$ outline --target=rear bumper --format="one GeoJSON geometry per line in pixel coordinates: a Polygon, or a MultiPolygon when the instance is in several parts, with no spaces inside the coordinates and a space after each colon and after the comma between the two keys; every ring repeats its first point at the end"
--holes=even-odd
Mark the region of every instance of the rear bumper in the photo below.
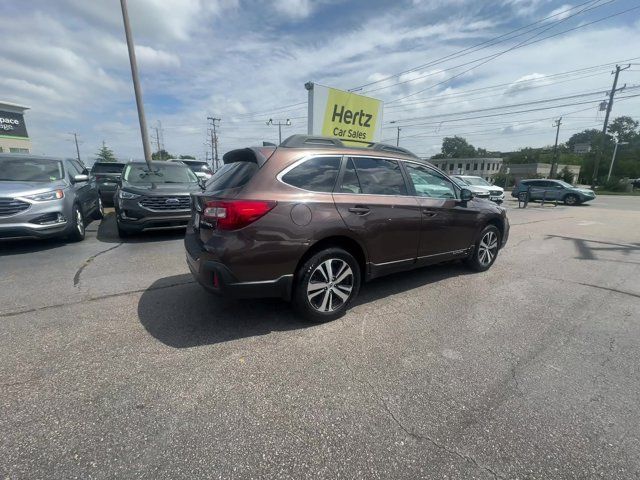
{"type": "Polygon", "coordinates": [[[285,275],[277,279],[264,281],[248,282],[239,282],[227,267],[218,262],[195,259],[187,252],[186,257],[187,263],[194,278],[208,291],[215,294],[237,299],[256,298],[281,298],[287,300],[291,298],[293,275],[285,275]]]}

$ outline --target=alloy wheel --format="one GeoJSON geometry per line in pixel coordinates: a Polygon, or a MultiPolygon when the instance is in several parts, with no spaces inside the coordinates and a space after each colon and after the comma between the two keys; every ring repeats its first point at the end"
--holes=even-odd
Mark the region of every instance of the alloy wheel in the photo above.
{"type": "Polygon", "coordinates": [[[348,301],[353,291],[354,277],[352,269],[346,261],[337,258],[333,258],[324,261],[317,266],[309,278],[307,289],[307,298],[311,306],[317,311],[326,313],[335,311],[348,301]]]}
{"type": "Polygon", "coordinates": [[[79,208],[76,208],[76,227],[78,231],[79,234],[82,235],[84,234],[84,220],[81,212],[79,208]]]}
{"type": "Polygon", "coordinates": [[[478,249],[478,258],[479,262],[482,266],[486,266],[490,264],[496,255],[498,248],[498,239],[497,234],[493,231],[488,231],[482,238],[479,244],[478,249]]]}

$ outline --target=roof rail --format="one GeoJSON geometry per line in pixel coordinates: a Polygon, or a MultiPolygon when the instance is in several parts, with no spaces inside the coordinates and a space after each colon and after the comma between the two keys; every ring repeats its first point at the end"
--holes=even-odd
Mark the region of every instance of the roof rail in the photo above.
{"type": "Polygon", "coordinates": [[[297,134],[291,136],[286,139],[279,145],[280,147],[297,148],[307,147],[311,146],[316,147],[323,147],[332,148],[345,146],[341,140],[337,138],[318,136],[314,136],[297,134]]]}
{"type": "Polygon", "coordinates": [[[316,136],[297,134],[289,137],[282,142],[278,147],[293,148],[302,148],[306,147],[323,148],[353,148],[400,154],[418,158],[414,153],[404,148],[387,144],[353,140],[353,141],[362,144],[357,146],[347,145],[339,138],[332,137],[316,136]]]}
{"type": "Polygon", "coordinates": [[[416,154],[404,148],[387,144],[381,143],[374,143],[369,146],[372,150],[379,151],[394,153],[398,153],[418,158],[416,154]]]}

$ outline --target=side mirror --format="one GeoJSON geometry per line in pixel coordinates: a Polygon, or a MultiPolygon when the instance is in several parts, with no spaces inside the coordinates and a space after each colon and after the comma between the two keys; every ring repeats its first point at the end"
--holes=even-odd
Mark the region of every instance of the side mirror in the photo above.
{"type": "Polygon", "coordinates": [[[473,199],[473,194],[469,189],[463,188],[462,188],[460,192],[460,198],[461,202],[467,202],[473,199]]]}
{"type": "Polygon", "coordinates": [[[200,186],[203,190],[206,188],[206,179],[202,178],[198,178],[198,182],[200,186]]]}
{"type": "Polygon", "coordinates": [[[72,177],[72,182],[74,183],[78,183],[85,182],[89,181],[89,176],[84,174],[80,175],[76,175],[72,177]]]}

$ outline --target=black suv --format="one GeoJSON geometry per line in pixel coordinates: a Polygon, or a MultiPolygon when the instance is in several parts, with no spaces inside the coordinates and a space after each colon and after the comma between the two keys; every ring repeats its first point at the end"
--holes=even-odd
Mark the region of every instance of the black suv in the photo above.
{"type": "Polygon", "coordinates": [[[91,169],[91,173],[95,178],[96,183],[99,189],[102,201],[106,204],[114,204],[114,197],[117,187],[117,183],[121,176],[125,164],[116,162],[95,162],[91,169]]]}
{"type": "Polygon", "coordinates": [[[151,170],[145,162],[131,162],[125,166],[115,194],[115,205],[118,234],[123,237],[133,233],[152,230],[163,230],[185,228],[190,217],[190,194],[202,191],[201,183],[194,173],[185,164],[178,162],[152,162],[151,170]]]}

